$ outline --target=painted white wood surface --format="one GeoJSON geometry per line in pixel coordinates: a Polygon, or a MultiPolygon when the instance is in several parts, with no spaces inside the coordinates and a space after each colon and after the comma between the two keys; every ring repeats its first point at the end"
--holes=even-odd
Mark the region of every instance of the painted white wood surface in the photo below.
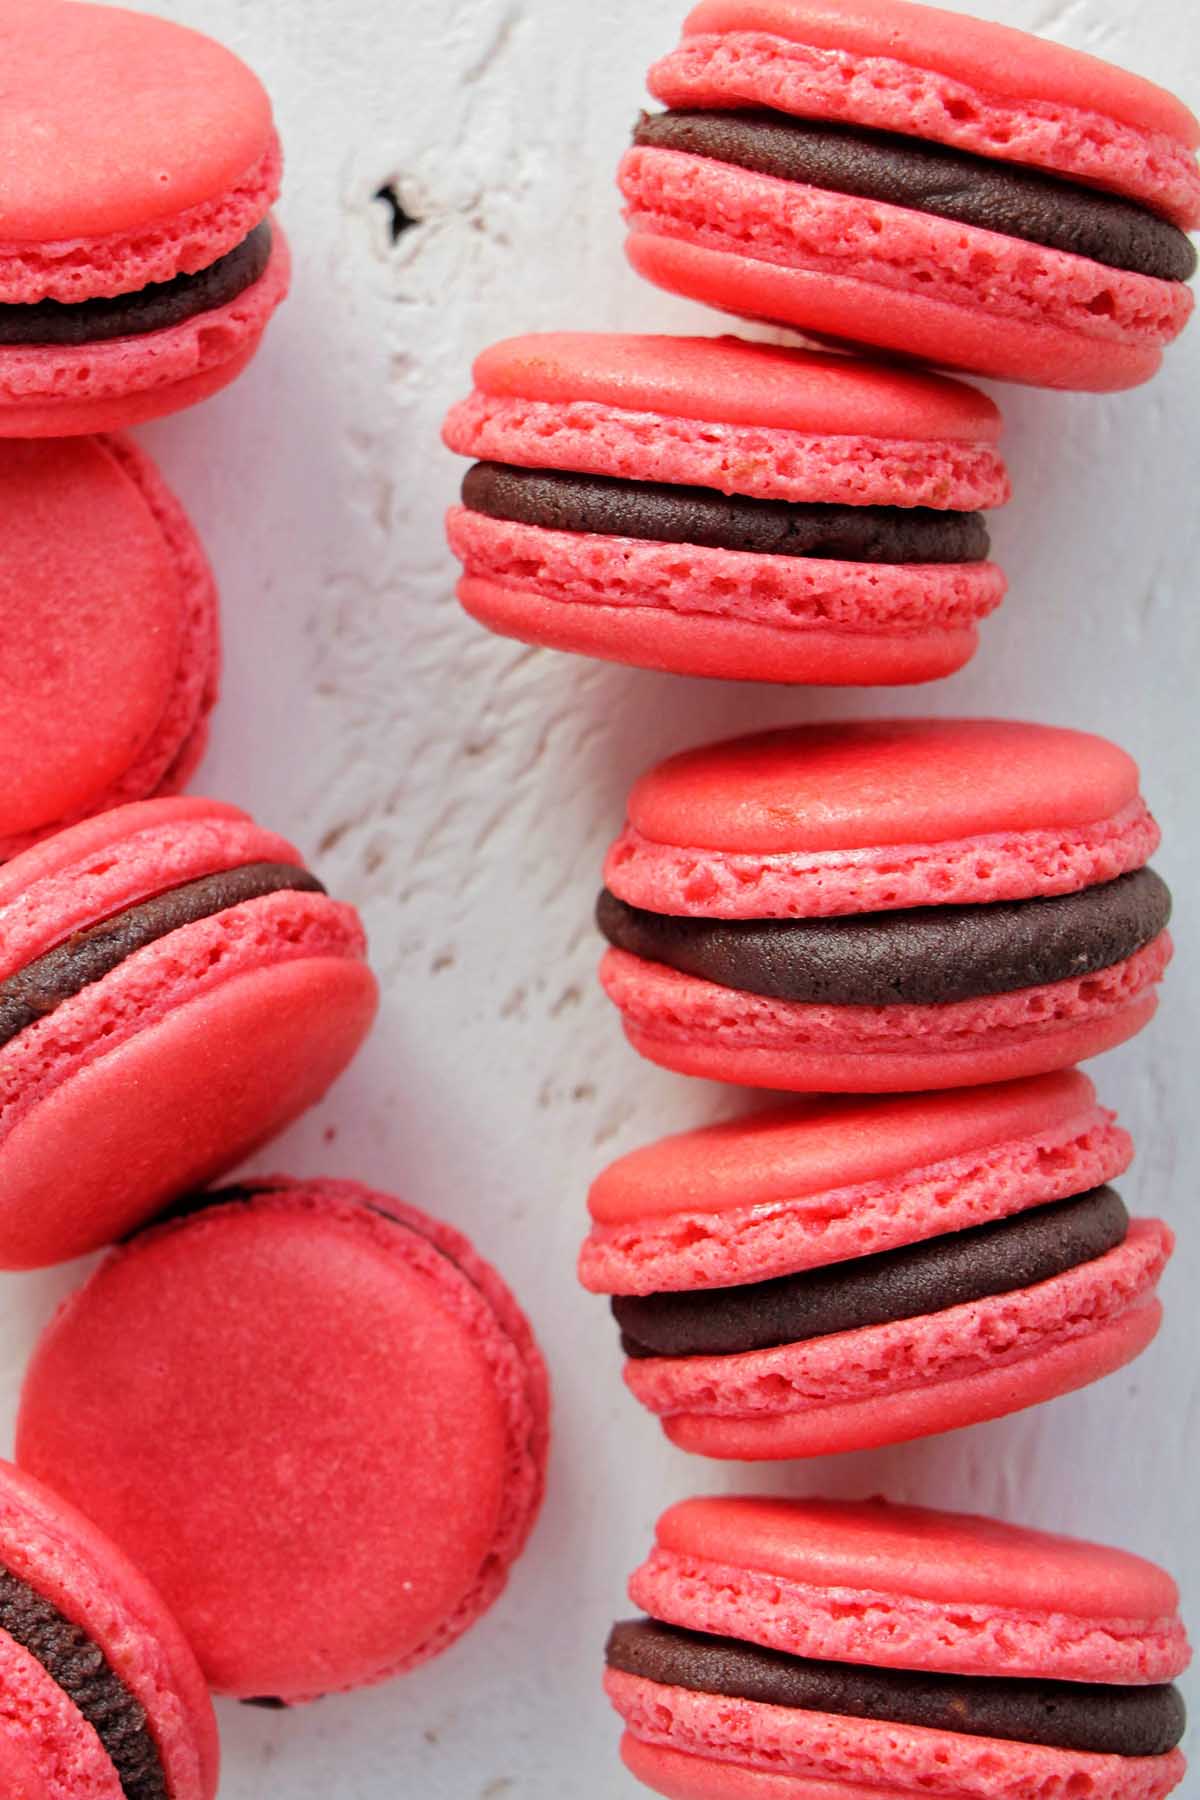
{"type": "MultiPolygon", "coordinates": [[[[273,91],[290,161],[283,215],[297,251],[297,288],[251,375],[218,401],[142,434],[189,506],[212,552],[225,596],[228,671],[202,788],[245,805],[301,842],[333,889],[363,907],[387,998],[380,1028],[354,1072],[266,1161],[288,1171],[363,1176],[469,1230],[519,1290],[544,1340],[557,1386],[557,1432],[549,1507],[503,1603],[454,1653],[399,1685],[281,1715],[224,1706],[225,1800],[592,1800],[636,1792],[615,1761],[617,1732],[598,1690],[603,1638],[661,1507],[688,1492],[753,1486],[905,1498],[985,1510],[1136,1547],[1175,1566],[1200,1622],[1196,1436],[1200,1425],[1195,1021],[1200,1002],[1196,797],[1200,325],[1150,389],[1106,400],[1001,390],[1018,498],[996,531],[1013,590],[972,669],[940,687],[899,696],[763,692],[593,666],[488,639],[457,612],[439,521],[459,472],[437,442],[440,416],[466,386],[472,353],[499,336],[535,328],[724,329],[713,316],[644,288],[624,266],[613,175],[652,58],[674,42],[684,0],[158,0],[153,8],[226,39],[258,68],[273,91]],[[707,1466],[672,1452],[622,1390],[612,1322],[572,1281],[587,1181],[613,1154],[728,1107],[721,1091],[649,1071],[626,1048],[593,979],[592,897],[629,778],[661,754],[719,732],[849,710],[996,712],[1096,728],[1136,751],[1168,838],[1160,863],[1178,891],[1180,951],[1159,1025],[1093,1071],[1141,1145],[1126,1197],[1180,1228],[1163,1339],[1133,1370],[1037,1413],[916,1447],[769,1473],[707,1466]],[[376,190],[391,181],[418,224],[393,248],[376,190]]],[[[1200,101],[1200,27],[1190,0],[992,0],[993,13],[1133,66],[1200,101]]],[[[4,1280],[0,1356],[8,1409],[38,1325],[78,1271],[4,1280]]]]}

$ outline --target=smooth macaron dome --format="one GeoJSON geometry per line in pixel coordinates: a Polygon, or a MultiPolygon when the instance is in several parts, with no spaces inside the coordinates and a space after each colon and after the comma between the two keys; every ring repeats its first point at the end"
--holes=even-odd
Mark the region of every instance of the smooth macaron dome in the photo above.
{"type": "Polygon", "coordinates": [[[655,283],[744,316],[771,319],[815,335],[912,354],[927,362],[1045,386],[1107,391],[1146,381],[1191,315],[1195,253],[1186,233],[1200,225],[1200,122],[1168,92],[1096,58],[1007,27],[900,0],[702,0],[686,20],[680,45],[652,69],[648,85],[666,111],[643,117],[621,168],[633,265],[655,283]]]}
{"type": "Polygon", "coordinates": [[[1063,1069],[1127,1040],[1154,1016],[1157,986],[1170,958],[1170,893],[1146,864],[1161,840],[1131,758],[1104,739],[1074,731],[994,720],[895,720],[803,726],[706,747],[671,758],[634,784],[625,829],[608,854],[597,918],[611,946],[600,973],[635,1049],[677,1072],[790,1091],[904,1092],[989,1083],[1063,1069]]]}
{"type": "Polygon", "coordinates": [[[322,1096],[354,1056],[374,1017],[379,991],[366,963],[364,931],[355,909],[330,898],[292,845],[228,805],[175,797],[118,808],[45,840],[0,868],[0,1267],[44,1266],[111,1243],[186,1190],[227,1170],[322,1096]]]}
{"type": "Polygon", "coordinates": [[[548,1379],[530,1328],[506,1285],[457,1232],[355,1182],[263,1180],[206,1195],[115,1252],[50,1325],[26,1378],[19,1431],[22,1466],[50,1475],[146,1569],[180,1620],[211,1683],[223,1693],[293,1702],[399,1675],[450,1646],[497,1598],[530,1532],[542,1497],[548,1433],[548,1379]]]}
{"type": "Polygon", "coordinates": [[[71,0],[5,0],[0,29],[7,98],[0,124],[0,436],[61,436],[115,429],[176,410],[215,393],[245,367],[289,284],[289,258],[284,238],[267,216],[280,188],[281,154],[268,97],[255,75],[232,53],[196,31],[141,13],[71,0]]]}
{"type": "Polygon", "coordinates": [[[182,788],[202,755],[219,675],[218,600],[210,568],[190,521],[148,457],[124,436],[0,444],[0,704],[6,723],[0,742],[0,861],[7,860],[38,839],[87,815],[182,788]]]}
{"type": "Polygon", "coordinates": [[[220,1754],[212,1706],[200,1669],[175,1620],[139,1571],[87,1519],[12,1464],[0,1463],[0,1666],[4,1697],[4,1724],[0,1739],[0,1777],[8,1800],[214,1800],[220,1754]]]}
{"type": "Polygon", "coordinates": [[[627,1355],[626,1384],[682,1448],[717,1456],[768,1460],[871,1448],[980,1422],[1047,1400],[1109,1374],[1143,1350],[1162,1320],[1155,1289],[1174,1241],[1159,1221],[1133,1220],[1109,1183],[1129,1165],[1133,1145],[1085,1076],[1074,1070],[994,1086],[929,1095],[796,1103],[661,1141],[620,1159],[598,1178],[589,1200],[594,1225],[580,1257],[583,1285],[611,1296],[627,1355]]]}
{"type": "Polygon", "coordinates": [[[1174,1581],[1159,1567],[1125,1552],[979,1518],[871,1502],[865,1504],[734,1498],[692,1500],[669,1510],[659,1522],[654,1550],[630,1583],[631,1598],[647,1617],[618,1625],[608,1641],[606,1691],[627,1727],[622,1752],[631,1771],[668,1800],[879,1800],[919,1793],[955,1800],[1028,1800],[1035,1795],[1087,1795],[1089,1800],[1163,1800],[1183,1779],[1184,1702],[1173,1683],[1191,1660],[1174,1581]]]}
{"type": "Polygon", "coordinates": [[[581,334],[541,334],[497,344],[476,360],[474,393],[451,411],[443,433],[451,450],[476,459],[448,521],[449,543],[464,567],[458,595],[466,610],[494,631],[544,645],[683,674],[794,683],[905,683],[946,675],[966,663],[978,643],[978,625],[1004,598],[1004,576],[991,561],[983,510],[1006,503],[1011,487],[997,447],[1002,420],[991,400],[958,382],[741,340],[581,334]]]}

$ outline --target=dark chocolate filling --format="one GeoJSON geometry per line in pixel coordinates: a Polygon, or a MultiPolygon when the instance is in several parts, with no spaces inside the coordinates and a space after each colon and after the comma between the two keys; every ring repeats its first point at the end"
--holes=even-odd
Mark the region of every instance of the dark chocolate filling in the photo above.
{"type": "Polygon", "coordinates": [[[1107,1187],[1002,1220],[897,1249],[773,1280],[736,1287],[615,1298],[612,1303],[626,1353],[634,1358],[737,1355],[942,1312],[960,1305],[1029,1288],[1099,1258],[1125,1241],[1131,1221],[1120,1196],[1107,1187]]]}
{"type": "Polygon", "coordinates": [[[124,960],[174,931],[216,915],[242,903],[283,891],[325,892],[318,879],[300,866],[258,863],[207,876],[159,895],[80,932],[0,984],[0,1047],[119,966],[124,960]]]}
{"type": "Polygon", "coordinates": [[[1073,894],[980,905],[929,907],[822,919],[726,921],[658,914],[629,906],[604,889],[596,909],[599,928],[612,944],[641,958],[732,989],[789,1002],[840,1005],[948,1004],[1084,977],[1125,960],[1157,937],[1169,922],[1172,898],[1164,882],[1152,870],[1144,869],[1073,894]]]}
{"type": "Polygon", "coordinates": [[[213,312],[233,301],[263,277],[272,251],[271,223],[264,221],[236,248],[204,270],[148,286],[132,294],[67,303],[47,299],[36,303],[0,305],[0,346],[78,347],[170,329],[206,312],[213,312]]]}
{"type": "Polygon", "coordinates": [[[813,557],[876,564],[959,564],[985,561],[991,548],[988,532],[981,515],[924,508],[783,503],[725,494],[709,489],[480,463],[468,471],[461,490],[464,506],[487,516],[565,532],[597,534],[795,558],[813,557]]]}
{"type": "Polygon", "coordinates": [[[730,1639],[698,1634],[650,1620],[619,1623],[607,1641],[608,1667],[666,1686],[769,1705],[1094,1754],[1141,1758],[1167,1754],[1181,1742],[1187,1724],[1184,1702],[1175,1686],[1122,1687],[1058,1681],[948,1675],[809,1660],[730,1639]]]}
{"type": "Polygon", "coordinates": [[[679,112],[643,116],[635,131],[635,143],[718,160],[787,181],[912,209],[1080,256],[1112,268],[1181,283],[1190,279],[1197,267],[1196,250],[1184,232],[1137,203],[1027,168],[1003,163],[928,141],[856,127],[801,119],[769,111],[679,112]]]}
{"type": "Polygon", "coordinates": [[[38,1662],[95,1731],[113,1765],[126,1800],[170,1800],[166,1774],[143,1707],[106,1660],[102,1650],[83,1629],[63,1616],[52,1603],[7,1569],[0,1569],[0,1627],[38,1662]]]}

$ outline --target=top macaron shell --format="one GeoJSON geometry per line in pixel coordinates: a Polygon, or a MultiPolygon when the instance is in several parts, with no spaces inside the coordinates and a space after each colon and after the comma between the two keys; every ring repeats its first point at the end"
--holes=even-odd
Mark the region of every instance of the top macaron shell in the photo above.
{"type": "MultiPolygon", "coordinates": [[[[0,121],[0,305],[27,306],[48,300],[68,305],[125,295],[209,268],[243,242],[266,217],[280,190],[281,154],[268,97],[255,75],[234,54],[195,31],[145,14],[71,0],[9,0],[0,23],[0,48],[10,100],[0,121]]],[[[288,248],[278,233],[267,270],[234,300],[170,329],[69,349],[30,344],[0,346],[0,436],[54,436],[122,428],[209,396],[244,367],[289,283],[288,248]]]]}
{"type": "MultiPolygon", "coordinates": [[[[921,1692],[920,1673],[977,1682],[984,1697],[992,1681],[1096,1684],[1131,1689],[1165,1686],[1184,1670],[1190,1656],[1174,1583],[1164,1571],[1127,1553],[982,1519],[885,1504],[731,1498],[689,1501],[670,1509],[659,1522],[654,1550],[629,1585],[635,1604],[668,1629],[727,1641],[732,1652],[754,1645],[798,1660],[814,1673],[832,1664],[906,1673],[905,1692],[921,1692]]],[[[628,1671],[619,1660],[609,1667],[605,1686],[627,1729],[622,1751],[630,1771],[670,1800],[880,1800],[916,1791],[992,1800],[1074,1791],[1104,1800],[1160,1800],[1177,1786],[1186,1768],[1178,1749],[1132,1755],[1054,1747],[1054,1738],[1023,1742],[1018,1730],[1003,1738],[891,1720],[875,1699],[861,1717],[764,1703],[722,1689],[675,1686],[628,1671]]],[[[1178,1719],[1178,1701],[1166,1695],[1166,1709],[1178,1719]]],[[[721,1670],[710,1656],[710,1676],[719,1684],[721,1670]]]]}
{"type": "Polygon", "coordinates": [[[21,1463],[75,1497],[150,1574],[187,1631],[209,1680],[222,1693],[298,1701],[396,1676],[446,1649],[495,1602],[530,1532],[541,1501],[548,1441],[548,1379],[531,1329],[505,1284],[456,1231],[354,1182],[254,1180],[138,1237],[114,1253],[50,1326],[28,1376],[20,1434],[21,1463]]]}
{"type": "Polygon", "coordinates": [[[181,787],[202,753],[218,680],[219,644],[216,589],[205,554],[186,516],[148,458],[126,437],[0,444],[0,634],[6,650],[0,672],[0,707],[7,722],[0,743],[0,861],[7,860],[38,838],[92,813],[181,787]]]}
{"type": "MultiPolygon", "coordinates": [[[[76,1510],[10,1463],[0,1463],[0,1566],[12,1580],[25,1585],[89,1641],[144,1718],[158,1757],[167,1800],[211,1800],[217,1789],[219,1747],[212,1705],[195,1656],[156,1592],[125,1556],[76,1510]]],[[[0,1629],[0,1661],[4,1666],[5,1717],[0,1734],[0,1771],[7,1800],[122,1800],[125,1790],[92,1721],[56,1683],[52,1666],[41,1666],[32,1652],[0,1629]]]]}
{"type": "MultiPolygon", "coordinates": [[[[636,268],[656,283],[747,317],[768,317],[816,335],[876,345],[975,373],[1054,387],[1111,390],[1147,380],[1194,305],[1185,286],[978,225],[963,224],[908,205],[858,197],[641,142],[626,155],[621,177],[632,227],[628,250],[636,268]]],[[[1186,230],[1200,225],[1199,123],[1170,93],[1095,58],[1009,28],[898,0],[706,0],[688,17],[680,46],[651,70],[650,89],[671,111],[716,115],[747,109],[924,140],[1002,167],[1014,165],[1120,196],[1186,230]]]]}
{"type": "Polygon", "coordinates": [[[668,543],[622,508],[621,482],[654,484],[668,509],[675,489],[789,505],[919,510],[928,532],[945,512],[974,513],[1007,502],[1011,486],[998,450],[1001,416],[992,401],[962,384],[926,375],[737,340],[550,332],[497,344],[477,358],[474,393],[450,412],[443,435],[451,450],[509,471],[547,470],[601,478],[606,488],[592,500],[612,522],[576,525],[472,508],[469,489],[449,517],[449,538],[466,571],[458,593],[468,610],[493,629],[556,647],[686,674],[788,682],[877,683],[931,679],[960,667],[976,647],[978,624],[1004,597],[1004,576],[987,560],[856,559],[849,550],[777,555],[726,541],[690,542],[684,525],[668,543]]]}
{"type": "Polygon", "coordinates": [[[356,912],[314,889],[296,849],[231,806],[180,797],[118,808],[47,839],[0,868],[0,984],[19,984],[2,997],[19,1012],[0,1059],[0,1265],[15,1268],[41,1267],[101,1247],[130,1230],[183,1191],[229,1168],[323,1096],[366,1036],[378,1005],[378,987],[365,961],[365,937],[356,912]],[[136,943],[97,977],[84,967],[82,988],[69,979],[67,996],[33,1022],[24,1021],[20,977],[55,951],[85,953],[87,931],[192,884],[264,865],[296,870],[297,882],[193,918],[138,948],[136,943]]]}
{"type": "MultiPolygon", "coordinates": [[[[826,982],[808,1003],[715,975],[703,980],[693,961],[668,967],[672,919],[704,921],[715,946],[706,963],[759,954],[738,926],[748,921],[830,920],[867,913],[916,951],[944,907],[972,908],[1106,890],[1105,901],[1125,904],[1117,878],[1145,868],[1160,835],[1140,793],[1136,764],[1117,747],[1088,734],[1000,721],[884,721],[802,727],[684,753],[653,770],[632,789],[627,825],[606,859],[605,930],[613,944],[602,973],[637,1048],[678,1071],[790,1090],[901,1092],[1013,1079],[1063,1068],[1114,1046],[1148,1023],[1171,946],[1162,916],[1165,891],[1154,876],[1139,877],[1138,897],[1155,929],[1122,927],[1121,939],[1137,939],[1082,981],[1051,974],[950,993],[931,963],[921,1002],[882,982],[826,982]],[[650,933],[659,949],[630,950],[650,933]],[[720,944],[716,927],[727,920],[734,928],[720,944]]],[[[984,911],[954,917],[965,931],[988,934],[991,917],[984,911]]],[[[854,961],[856,940],[846,933],[841,943],[854,961]]]]}

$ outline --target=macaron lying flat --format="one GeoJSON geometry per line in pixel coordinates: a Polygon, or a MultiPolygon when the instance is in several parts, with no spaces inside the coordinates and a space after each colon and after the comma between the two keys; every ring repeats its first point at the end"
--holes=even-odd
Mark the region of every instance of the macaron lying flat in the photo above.
{"type": "Polygon", "coordinates": [[[544,1366],[528,1324],[505,1285],[454,1230],[355,1183],[266,1179],[190,1201],[179,1218],[143,1233],[112,1255],[48,1328],[26,1379],[19,1430],[21,1464],[56,1481],[147,1570],[178,1616],[211,1683],[223,1693],[293,1702],[397,1675],[447,1648],[495,1601],[532,1527],[542,1496],[548,1432],[548,1391],[544,1366]]]}
{"type": "Polygon", "coordinates": [[[626,1383],[681,1448],[725,1458],[779,1459],[872,1448],[980,1422],[1050,1399],[1113,1372],[1145,1348],[1162,1320],[1155,1287],[1172,1248],[1172,1234],[1159,1221],[1132,1221],[1109,1182],[1128,1166],[1133,1146],[1083,1075],[1073,1072],[933,1095],[795,1104],[659,1142],[616,1162],[596,1181],[589,1201],[594,1225],[580,1257],[583,1285],[611,1295],[627,1356],[626,1383]]]}
{"type": "Polygon", "coordinates": [[[1191,1660],[1174,1583],[1163,1570],[1131,1554],[980,1518],[888,1505],[741,1498],[692,1500],[669,1510],[658,1524],[655,1548],[630,1583],[631,1598],[649,1617],[616,1626],[608,1644],[606,1690],[626,1725],[623,1755],[633,1774],[669,1800],[895,1800],[918,1793],[953,1800],[1031,1800],[1032,1796],[1087,1796],[1089,1800],[1161,1800],[1183,1780],[1184,1703],[1173,1683],[1191,1660]]]}
{"type": "Polygon", "coordinates": [[[451,449],[476,459],[448,521],[449,540],[465,571],[457,593],[466,610],[492,630],[538,644],[681,674],[788,683],[877,684],[925,681],[959,669],[977,648],[977,626],[1004,598],[1004,575],[991,561],[982,509],[1006,503],[1011,488],[996,446],[1002,419],[990,400],[957,382],[819,355],[724,339],[548,334],[499,343],[475,363],[475,393],[451,411],[443,434],[451,449]]]}
{"type": "Polygon", "coordinates": [[[0,1789],[8,1800],[214,1800],[220,1754],[212,1705],[194,1656],[160,1598],[121,1552],[75,1510],[9,1463],[0,1463],[0,1679],[4,1698],[0,1728],[0,1789]]]}
{"type": "Polygon", "coordinates": [[[686,21],[680,46],[651,70],[649,87],[668,110],[642,119],[621,170],[634,268],[661,286],[746,317],[775,320],[813,335],[906,353],[930,363],[1049,387],[1104,391],[1131,387],[1150,378],[1191,314],[1195,252],[1185,233],[1200,225],[1200,122],[1170,93],[1093,57],[1003,26],[900,0],[702,0],[686,21]]]}
{"type": "Polygon", "coordinates": [[[149,459],[125,436],[0,444],[0,709],[6,722],[0,737],[0,862],[83,816],[182,788],[202,755],[219,674],[218,600],[209,564],[188,519],[149,459]]]}
{"type": "Polygon", "coordinates": [[[720,744],[671,758],[634,785],[626,828],[609,853],[597,917],[611,945],[600,974],[636,1050],[669,1069],[745,1085],[818,1092],[905,1092],[987,1083],[1063,1069],[1125,1041],[1149,1022],[1170,953],[1168,889],[1146,864],[1160,842],[1131,758],[1105,740],[1082,733],[1000,721],[908,720],[815,725],[720,744]]]}
{"type": "Polygon", "coordinates": [[[0,121],[0,437],[56,437],[124,428],[201,401],[229,383],[249,362],[290,281],[287,245],[267,215],[280,190],[281,154],[268,97],[255,76],[233,54],[195,31],[140,13],[72,0],[6,0],[0,19],[0,56],[5,70],[6,101],[0,121]]]}
{"type": "Polygon", "coordinates": [[[366,965],[363,929],[354,909],[330,899],[292,846],[230,806],[177,797],[118,808],[44,841],[0,869],[0,1267],[45,1266],[111,1243],[185,1190],[228,1169],[323,1095],[363,1042],[377,1007],[377,983],[366,965]]]}

